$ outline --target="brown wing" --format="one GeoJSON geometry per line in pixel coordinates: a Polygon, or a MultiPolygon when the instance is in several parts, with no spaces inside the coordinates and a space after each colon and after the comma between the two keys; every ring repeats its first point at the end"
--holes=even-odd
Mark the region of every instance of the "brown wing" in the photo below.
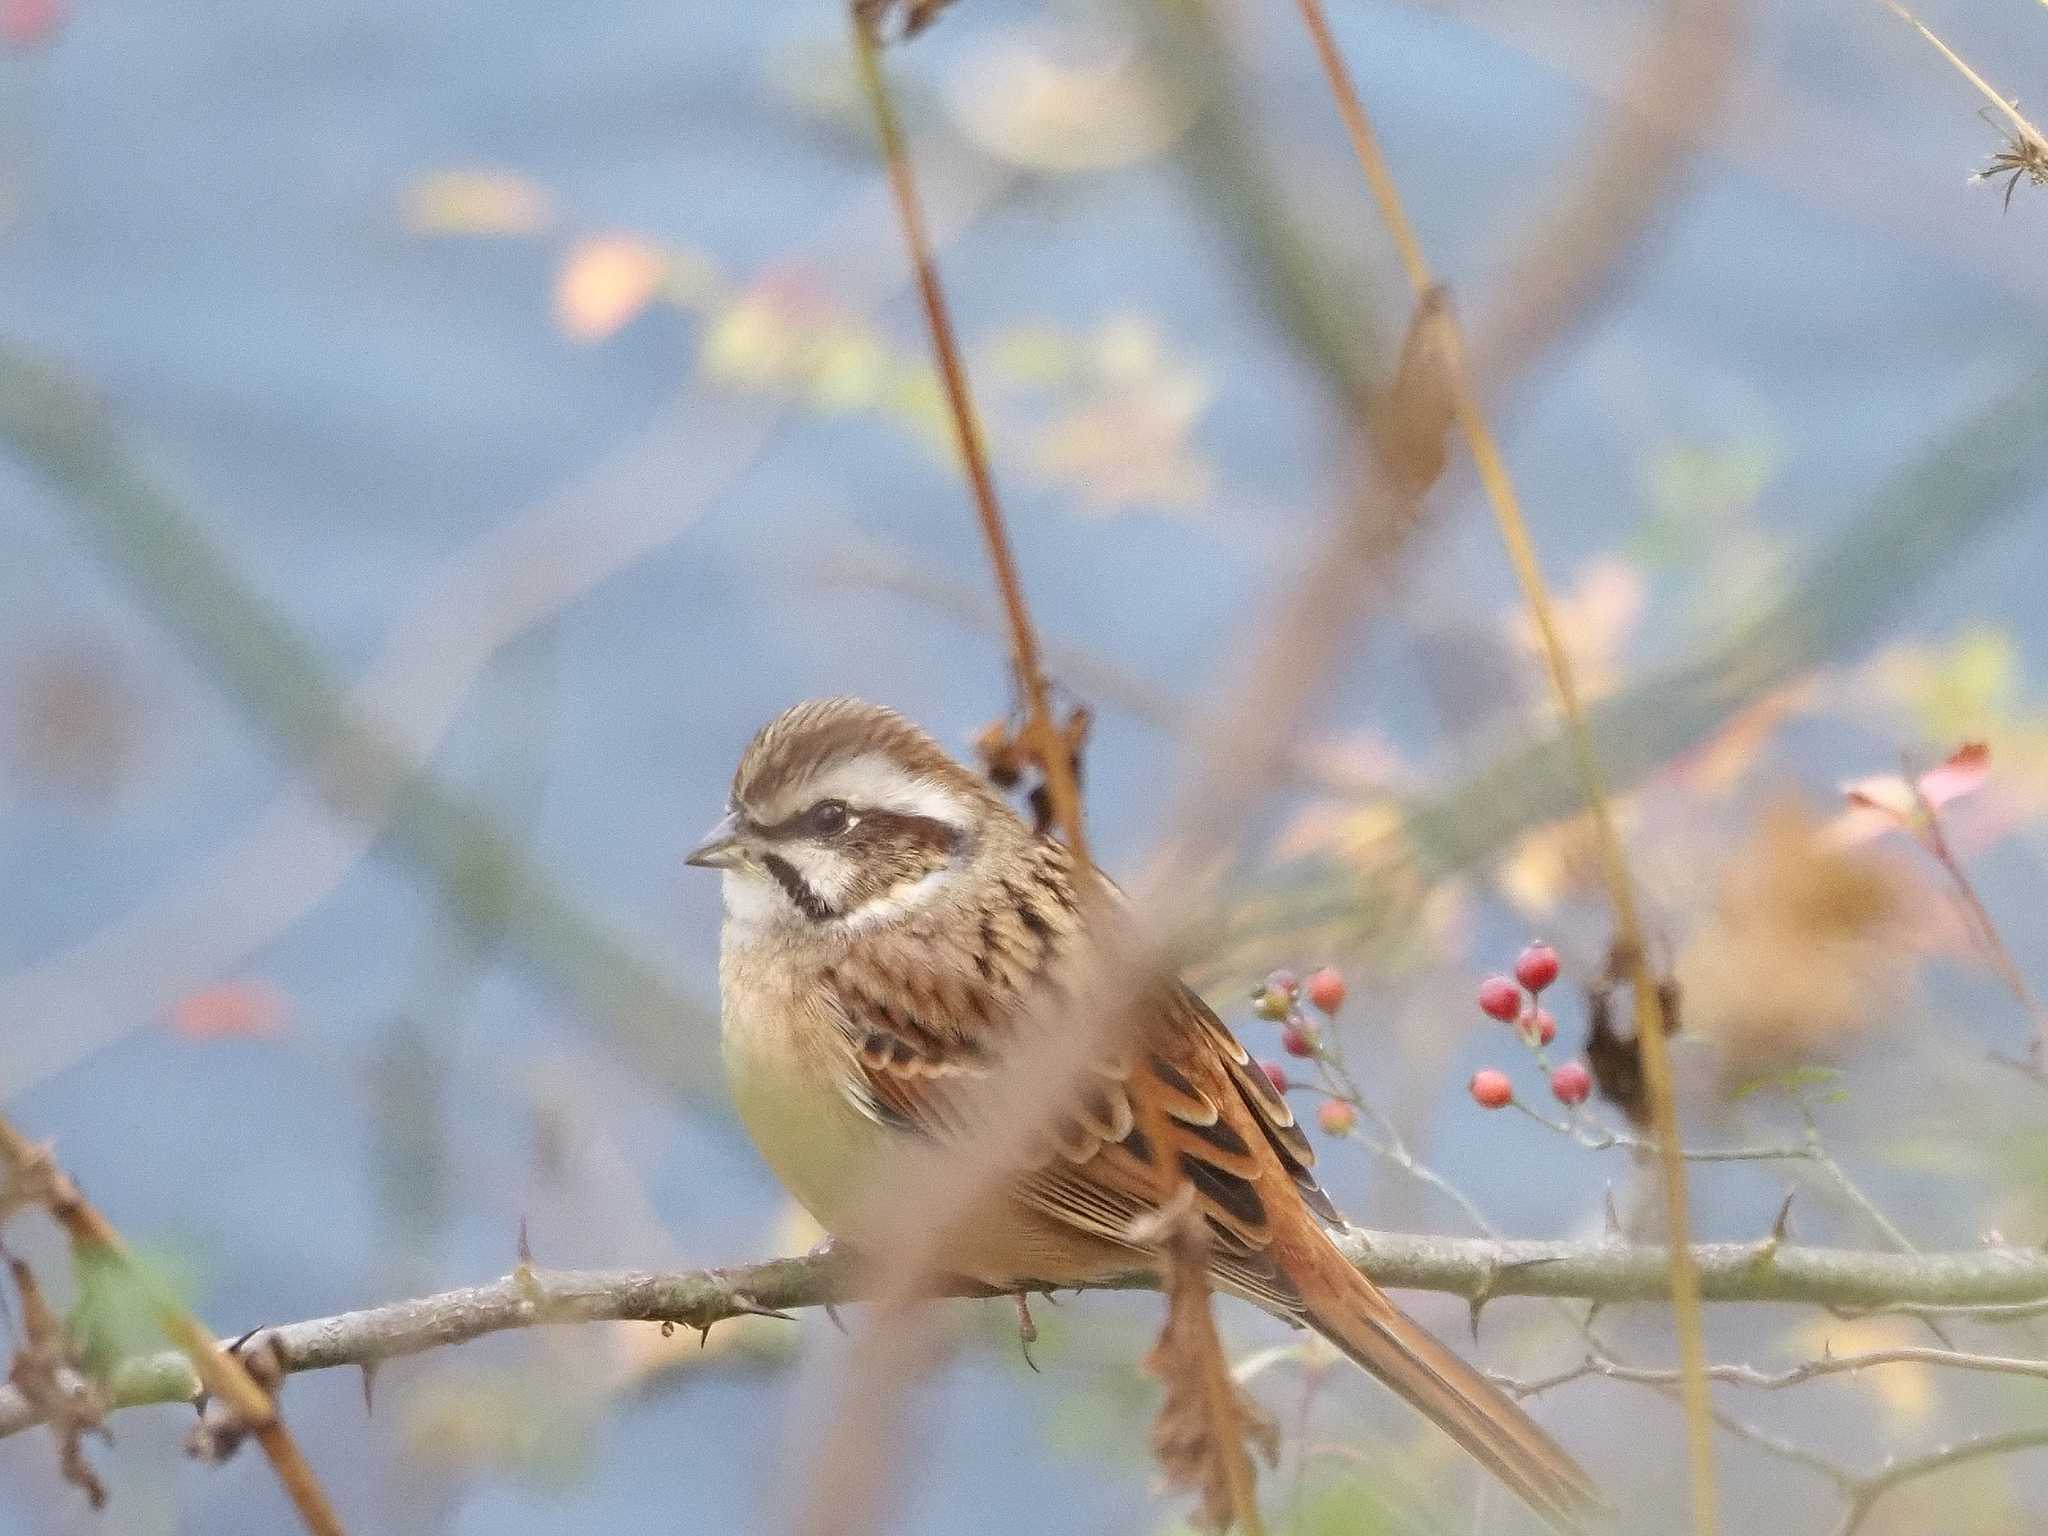
{"type": "MultiPolygon", "coordinates": [[[[1264,1180],[1277,1162],[1316,1211],[1334,1221],[1336,1212],[1312,1178],[1313,1151],[1282,1095],[1211,1010],[1185,986],[1162,985],[1148,1006],[1143,1048],[1123,1050],[1095,1066],[1018,1181],[1018,1193],[1037,1208],[1079,1230],[1120,1244],[1131,1221],[1156,1204],[1152,1151],[1134,1108],[1134,1095],[1150,1096],[1169,1139],[1168,1156],[1190,1184],[1217,1242],[1217,1272],[1237,1288],[1280,1310],[1298,1311],[1299,1299],[1266,1255],[1272,1239],[1264,1180]]],[[[917,983],[904,987],[905,966],[896,965],[887,990],[848,966],[827,974],[855,1069],[848,1096],[870,1117],[903,1130],[946,1140],[967,1138],[987,1113],[986,1082],[1023,1020],[1054,1027],[1072,1015],[1072,1004],[1060,996],[1052,962],[1074,930],[1071,907],[1057,906],[1057,921],[1017,916],[1033,907],[1019,898],[987,917],[973,975],[948,975],[943,966],[917,966],[917,983]]]]}

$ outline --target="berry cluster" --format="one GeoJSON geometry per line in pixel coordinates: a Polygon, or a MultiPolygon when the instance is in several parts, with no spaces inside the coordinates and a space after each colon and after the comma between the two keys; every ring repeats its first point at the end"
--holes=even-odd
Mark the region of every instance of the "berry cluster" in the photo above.
{"type": "MultiPolygon", "coordinates": [[[[1326,1019],[1333,1020],[1347,998],[1343,975],[1333,967],[1323,967],[1302,978],[1287,970],[1274,970],[1253,993],[1253,1009],[1259,1018],[1280,1024],[1282,1049],[1291,1056],[1327,1063],[1324,1028],[1302,1007],[1303,1001],[1326,1019]]],[[[1319,1107],[1317,1118],[1322,1130],[1333,1135],[1346,1135],[1357,1123],[1357,1108],[1343,1098],[1331,1097],[1319,1107]]],[[[1281,1062],[1266,1060],[1260,1065],[1277,1091],[1285,1093],[1294,1085],[1281,1062]]]]}
{"type": "MultiPolygon", "coordinates": [[[[1557,1025],[1553,1015],[1539,1004],[1542,992],[1556,981],[1561,971],[1558,955],[1550,945],[1539,941],[1529,944],[1518,958],[1512,976],[1492,975],[1481,983],[1476,997],[1481,1010],[1492,1018],[1514,1026],[1544,1065],[1543,1051],[1556,1039],[1557,1025]]],[[[1591,1073],[1581,1061],[1569,1061],[1550,1070],[1549,1087],[1556,1100],[1570,1107],[1584,1102],[1591,1092],[1591,1073]]],[[[1472,1099],[1484,1109],[1504,1108],[1514,1101],[1513,1085],[1506,1072],[1489,1066],[1476,1071],[1467,1087],[1472,1099]]]]}

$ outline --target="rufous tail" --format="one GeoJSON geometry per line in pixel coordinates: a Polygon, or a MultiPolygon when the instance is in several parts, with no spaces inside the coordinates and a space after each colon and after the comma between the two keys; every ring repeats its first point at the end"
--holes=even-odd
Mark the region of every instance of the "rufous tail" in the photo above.
{"type": "Polygon", "coordinates": [[[1305,1303],[1304,1321],[1432,1421],[1535,1510],[1567,1533],[1582,1530],[1582,1518],[1605,1507],[1594,1484],[1576,1462],[1520,1407],[1472,1366],[1401,1312],[1318,1231],[1316,1241],[1291,1269],[1309,1269],[1312,1273],[1289,1273],[1305,1303]]]}

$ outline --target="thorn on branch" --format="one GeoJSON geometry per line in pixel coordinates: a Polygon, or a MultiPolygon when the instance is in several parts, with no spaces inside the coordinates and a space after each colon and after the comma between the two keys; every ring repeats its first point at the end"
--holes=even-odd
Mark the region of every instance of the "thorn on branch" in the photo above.
{"type": "Polygon", "coordinates": [[[265,1423],[251,1422],[229,1404],[210,1394],[202,1394],[196,1404],[198,1419],[186,1438],[185,1449],[187,1456],[206,1465],[219,1465],[234,1455],[247,1438],[266,1429],[275,1419],[276,1405],[289,1371],[276,1333],[259,1329],[247,1334],[226,1349],[237,1357],[271,1404],[271,1419],[265,1423]]]}
{"type": "Polygon", "coordinates": [[[1796,1190],[1786,1194],[1774,1218],[1768,1233],[1759,1245],[1754,1262],[1759,1266],[1767,1266],[1774,1260],[1779,1249],[1789,1239],[1789,1215],[1794,1201],[1796,1190]]]}
{"type": "Polygon", "coordinates": [[[708,1342],[709,1334],[716,1323],[737,1316],[756,1316],[790,1322],[797,1321],[792,1314],[784,1310],[762,1305],[745,1291],[732,1291],[718,1315],[696,1326],[700,1336],[700,1351],[708,1342]]]}

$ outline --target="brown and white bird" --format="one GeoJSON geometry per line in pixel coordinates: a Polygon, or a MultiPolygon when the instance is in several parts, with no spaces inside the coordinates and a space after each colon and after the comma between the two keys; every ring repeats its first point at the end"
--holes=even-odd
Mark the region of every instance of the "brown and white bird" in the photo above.
{"type": "MultiPolygon", "coordinates": [[[[1116,900],[1106,880],[1084,893],[1065,845],[1034,833],[991,788],[901,715],[854,698],[799,703],[759,731],[740,758],[727,813],[687,862],[723,870],[723,1052],[739,1112],[771,1168],[826,1229],[855,1249],[881,1243],[871,1178],[906,1138],[955,1143],[974,1138],[989,1106],[974,1094],[1025,1027],[1058,1028],[1071,983],[1116,900]]],[[[1215,1283],[1325,1337],[1422,1412],[1538,1511],[1567,1529],[1598,1500],[1587,1475],[1533,1420],[1471,1366],[1402,1313],[1343,1257],[1323,1225],[1342,1220],[1313,1177],[1311,1145],[1266,1074],[1193,991],[1168,980],[1145,993],[1137,1042],[1096,1066],[1037,1160],[945,1242],[943,1267],[1002,1290],[1024,1281],[1077,1286],[1147,1265],[1124,1237],[1132,1219],[1155,1207],[1158,1185],[1142,1124],[1160,1127],[1213,1235],[1215,1283]]]]}

